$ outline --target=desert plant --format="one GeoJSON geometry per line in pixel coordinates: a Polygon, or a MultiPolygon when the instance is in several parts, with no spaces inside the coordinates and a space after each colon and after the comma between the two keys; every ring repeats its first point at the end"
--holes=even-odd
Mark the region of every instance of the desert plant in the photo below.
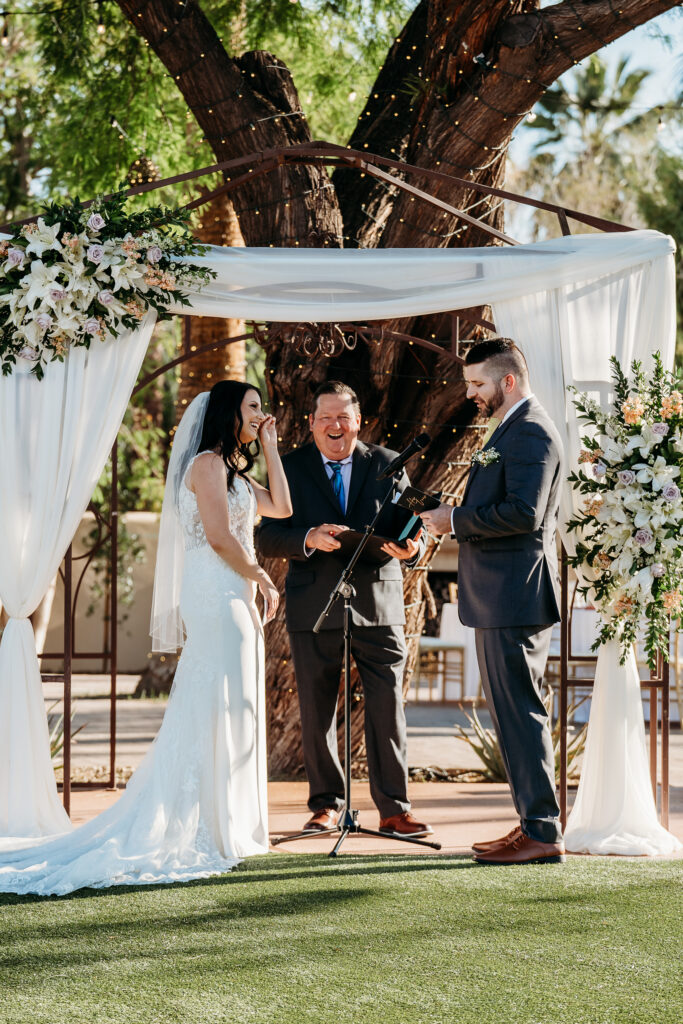
{"type": "MultiPolygon", "coordinates": [[[[60,701],[55,701],[48,709],[47,715],[48,723],[51,758],[55,769],[64,767],[62,761],[58,760],[63,750],[64,744],[64,714],[51,714],[60,701]]],[[[78,727],[79,728],[72,732],[72,740],[84,728],[86,723],[78,727]]],[[[70,719],[73,723],[74,714],[73,712],[70,719]]]]}
{"type": "MultiPolygon", "coordinates": [[[[484,727],[473,706],[471,716],[465,712],[473,736],[461,725],[455,724],[456,734],[468,744],[482,763],[481,774],[487,782],[507,782],[507,777],[498,739],[494,730],[484,727]]],[[[572,736],[568,737],[567,754],[568,778],[578,780],[577,760],[584,750],[587,731],[587,722],[572,736]]],[[[551,729],[555,764],[555,778],[559,781],[560,767],[560,722],[558,718],[551,729]]],[[[554,698],[554,689],[548,686],[543,702],[551,721],[554,698]]],[[[587,698],[583,697],[568,707],[568,720],[570,724],[576,712],[587,698]]]]}

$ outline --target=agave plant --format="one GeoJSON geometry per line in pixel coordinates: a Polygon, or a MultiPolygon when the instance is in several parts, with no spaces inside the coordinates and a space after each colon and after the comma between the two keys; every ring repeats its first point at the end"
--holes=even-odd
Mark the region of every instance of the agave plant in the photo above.
{"type": "MultiPolygon", "coordinates": [[[[465,713],[474,736],[460,725],[455,723],[456,734],[467,743],[477,755],[482,764],[481,775],[489,782],[507,782],[507,775],[495,730],[484,727],[474,707],[471,715],[465,713]]],[[[587,731],[587,723],[572,736],[568,738],[567,753],[568,779],[578,780],[577,760],[584,750],[587,731]]],[[[560,769],[560,723],[559,718],[554,724],[551,731],[555,764],[555,778],[559,781],[560,769]]],[[[554,697],[553,687],[548,687],[543,703],[551,720],[554,697]]],[[[568,721],[571,722],[577,710],[588,697],[582,697],[568,707],[568,721]]]]}
{"type": "MultiPolygon", "coordinates": [[[[63,767],[62,761],[58,760],[63,750],[64,744],[64,714],[51,714],[60,701],[56,701],[49,707],[47,712],[50,746],[51,758],[55,769],[63,767]]],[[[72,739],[85,727],[85,723],[72,732],[72,739]]],[[[73,722],[74,714],[72,711],[71,720],[73,722]]]]}

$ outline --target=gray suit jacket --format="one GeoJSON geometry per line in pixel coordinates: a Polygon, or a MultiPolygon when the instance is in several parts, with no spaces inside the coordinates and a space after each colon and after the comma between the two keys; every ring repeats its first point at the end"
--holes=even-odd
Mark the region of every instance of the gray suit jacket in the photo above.
{"type": "MultiPolygon", "coordinates": [[[[377,476],[397,455],[393,451],[358,441],[354,452],[346,515],[341,512],[317,447],[312,442],[285,455],[282,460],[292,499],[293,513],[290,518],[281,520],[264,517],[256,532],[256,545],[264,557],[282,557],[290,562],[286,582],[286,624],[290,632],[312,630],[349,558],[334,552],[314,551],[308,558],[303,549],[308,529],[324,523],[337,523],[362,531],[375,514],[391,484],[390,480],[377,481],[377,476]]],[[[355,568],[352,581],[356,591],[352,601],[352,621],[357,626],[401,625],[405,623],[402,568],[398,560],[387,555],[384,564],[360,560],[355,568]]],[[[398,536],[405,514],[389,502],[378,523],[377,534],[383,536],[398,536]]],[[[324,628],[341,630],[343,623],[343,603],[337,600],[324,628]]],[[[406,565],[412,566],[424,552],[424,534],[416,558],[406,565]]],[[[398,486],[401,491],[409,484],[405,471],[398,486]]]]}
{"type": "Polygon", "coordinates": [[[458,592],[459,616],[465,625],[481,628],[551,624],[559,620],[560,586],[555,538],[562,478],[560,437],[548,415],[535,398],[531,397],[496,430],[484,448],[499,451],[501,459],[486,466],[473,465],[461,505],[453,510],[452,521],[453,535],[459,543],[458,592]]]}

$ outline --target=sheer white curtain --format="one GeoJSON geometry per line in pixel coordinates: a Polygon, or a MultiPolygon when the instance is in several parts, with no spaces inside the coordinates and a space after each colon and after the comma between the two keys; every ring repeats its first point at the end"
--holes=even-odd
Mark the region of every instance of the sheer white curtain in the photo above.
{"type": "MultiPolygon", "coordinates": [[[[339,250],[210,247],[203,257],[193,257],[193,261],[211,268],[218,276],[191,297],[191,311],[203,315],[282,322],[384,319],[430,313],[501,301],[582,281],[592,281],[602,277],[608,267],[615,275],[675,250],[671,239],[657,232],[645,230],[626,233],[578,235],[507,248],[339,250]]],[[[189,313],[187,306],[171,307],[172,312],[189,313]]]]}
{"type": "Polygon", "coordinates": [[[117,433],[153,329],[155,317],[150,315],[138,331],[120,336],[115,342],[93,343],[91,349],[74,348],[63,363],[49,363],[44,380],[39,381],[22,366],[0,381],[0,598],[10,617],[0,642],[0,836],[21,837],[42,836],[67,831],[71,826],[59,800],[50,759],[48,732],[33,631],[29,618],[55,575],[84,512],[117,433]]]}
{"type": "MultiPolygon", "coordinates": [[[[606,406],[612,399],[610,356],[615,355],[625,369],[637,358],[648,365],[653,352],[660,350],[665,366],[673,366],[675,339],[674,263],[670,256],[666,255],[600,277],[492,304],[497,330],[516,339],[528,359],[533,390],[553,418],[565,444],[566,472],[577,468],[582,429],[566,386],[571,383],[606,406]]],[[[579,792],[566,829],[567,848],[576,852],[628,854],[668,854],[681,847],[677,840],[659,824],[650,781],[639,680],[634,658],[620,667],[618,647],[613,643],[600,648],[579,792]]],[[[562,498],[560,532],[566,548],[574,551],[574,538],[563,526],[580,501],[567,482],[562,498]]]]}

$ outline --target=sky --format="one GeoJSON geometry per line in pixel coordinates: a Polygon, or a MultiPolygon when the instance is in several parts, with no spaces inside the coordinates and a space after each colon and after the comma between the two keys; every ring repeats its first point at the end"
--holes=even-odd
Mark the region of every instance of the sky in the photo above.
{"type": "MultiPolygon", "coordinates": [[[[644,82],[640,96],[643,98],[635,109],[648,109],[656,105],[675,102],[677,93],[683,91],[683,16],[677,10],[654,19],[648,24],[631,31],[598,52],[607,61],[611,71],[623,56],[630,56],[629,69],[645,68],[652,71],[651,77],[644,82]],[[671,36],[671,45],[667,46],[657,36],[660,32],[671,36]]],[[[531,146],[537,141],[536,133],[518,129],[510,149],[510,156],[514,163],[521,165],[526,164],[531,146]]],[[[574,74],[570,70],[562,81],[571,80],[574,74]]]]}

